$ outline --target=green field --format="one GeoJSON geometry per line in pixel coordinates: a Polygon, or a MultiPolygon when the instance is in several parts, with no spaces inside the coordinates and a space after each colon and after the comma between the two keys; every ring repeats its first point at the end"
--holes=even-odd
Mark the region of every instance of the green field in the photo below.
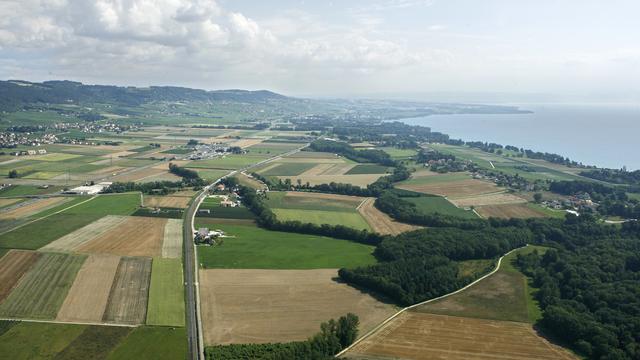
{"type": "Polygon", "coordinates": [[[168,150],[162,151],[162,153],[167,154],[174,154],[179,155],[188,154],[194,151],[192,150],[194,149],[186,148],[174,148],[168,150]]]}
{"type": "Polygon", "coordinates": [[[361,164],[357,165],[345,173],[345,175],[364,174],[384,174],[388,172],[390,168],[381,165],[373,164],[361,164]]]}
{"type": "Polygon", "coordinates": [[[414,178],[409,179],[399,183],[399,184],[410,185],[423,185],[439,183],[446,182],[452,182],[454,181],[471,179],[471,177],[468,173],[462,172],[452,173],[440,174],[429,176],[425,176],[414,178]]]}
{"type": "Polygon", "coordinates": [[[640,193],[627,193],[627,195],[630,199],[634,199],[640,201],[640,193]]]}
{"type": "Polygon", "coordinates": [[[461,278],[468,277],[477,278],[493,270],[495,266],[495,261],[492,259],[477,259],[475,260],[467,260],[458,262],[458,277],[461,278]]]}
{"type": "Polygon", "coordinates": [[[42,156],[39,156],[37,159],[41,161],[52,161],[54,162],[67,160],[72,159],[74,159],[83,156],[78,154],[55,153],[50,153],[42,156]]]}
{"type": "Polygon", "coordinates": [[[22,185],[13,185],[0,190],[0,196],[6,197],[11,196],[36,195],[51,193],[58,191],[62,188],[60,187],[50,187],[46,189],[43,189],[36,186],[22,185]]]}
{"type": "Polygon", "coordinates": [[[332,225],[341,225],[360,230],[371,230],[368,224],[360,214],[356,212],[347,212],[312,210],[290,209],[272,209],[279,221],[299,221],[303,223],[311,223],[319,225],[325,224],[332,225]]]}
{"type": "Polygon", "coordinates": [[[0,337],[0,353],[2,357],[7,359],[24,360],[31,359],[35,360],[40,359],[50,359],[55,358],[55,355],[61,352],[71,343],[80,336],[87,326],[81,325],[54,324],[46,323],[34,323],[20,322],[14,326],[0,337]]]}
{"type": "MultiPolygon", "coordinates": [[[[224,244],[212,247],[206,246],[198,247],[199,263],[205,268],[289,269],[310,269],[352,267],[368,265],[376,262],[372,254],[374,247],[353,242],[326,237],[271,231],[256,227],[235,225],[221,225],[217,226],[205,225],[205,227],[224,230],[229,237],[224,238],[224,244]]],[[[198,223],[196,228],[201,227],[198,223]]]]}
{"type": "MultiPolygon", "coordinates": [[[[128,215],[132,213],[138,208],[140,200],[140,194],[130,194],[106,195],[99,196],[72,208],[36,221],[4,234],[0,235],[0,248],[37,249],[59,238],[106,215],[128,215]]],[[[63,208],[70,206],[66,204],[63,208]]]]}
{"type": "Polygon", "coordinates": [[[125,360],[136,359],[163,360],[186,359],[187,355],[187,337],[185,328],[161,327],[146,327],[142,326],[134,329],[107,358],[109,360],[125,360]]]}
{"type": "Polygon", "coordinates": [[[317,164],[309,163],[279,163],[274,167],[270,168],[265,171],[258,171],[258,173],[264,176],[297,176],[310,169],[314,167],[317,164]]]}
{"type": "Polygon", "coordinates": [[[255,219],[255,215],[251,211],[245,207],[225,207],[215,206],[207,208],[206,206],[202,208],[210,210],[210,214],[202,213],[198,213],[197,216],[200,217],[218,218],[231,219],[255,219]]]}
{"type": "Polygon", "coordinates": [[[288,152],[300,147],[302,144],[290,143],[275,143],[264,142],[251,146],[245,149],[249,155],[265,155],[269,157],[274,156],[288,152]]]}
{"type": "Polygon", "coordinates": [[[432,214],[437,213],[471,219],[477,217],[473,211],[465,210],[457,207],[447,200],[439,196],[421,196],[419,197],[404,197],[403,199],[416,205],[417,210],[424,214],[432,214]]]}
{"type": "Polygon", "coordinates": [[[76,276],[86,257],[78,255],[51,253],[45,253],[33,266],[0,306],[0,316],[11,318],[54,319],[67,294],[76,276]]]}
{"type": "Polygon", "coordinates": [[[184,290],[182,272],[182,265],[180,259],[166,259],[154,258],[152,266],[152,271],[146,322],[149,325],[184,326],[185,320],[184,295],[184,290]]]}
{"type": "Polygon", "coordinates": [[[567,213],[563,210],[557,210],[544,207],[534,203],[528,203],[525,205],[535,211],[542,213],[546,216],[555,218],[564,219],[567,213]]]}
{"type": "Polygon", "coordinates": [[[393,147],[384,147],[380,148],[376,148],[383,151],[390,155],[393,159],[407,158],[411,157],[417,154],[417,151],[412,149],[401,149],[393,147]]]}
{"type": "Polygon", "coordinates": [[[131,328],[110,326],[87,326],[85,330],[69,344],[69,345],[56,355],[56,359],[71,359],[75,360],[94,359],[104,359],[132,330],[131,328]]]}
{"type": "Polygon", "coordinates": [[[199,176],[200,177],[206,180],[210,181],[214,181],[226,175],[231,171],[227,170],[223,170],[207,169],[193,168],[189,170],[193,170],[197,172],[199,176]]]}

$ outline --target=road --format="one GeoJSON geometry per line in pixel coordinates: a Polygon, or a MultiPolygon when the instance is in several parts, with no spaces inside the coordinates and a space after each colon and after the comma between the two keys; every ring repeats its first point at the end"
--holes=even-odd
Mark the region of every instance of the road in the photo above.
{"type": "Polygon", "coordinates": [[[197,209],[207,195],[209,189],[221,181],[225,178],[250,169],[295,153],[309,145],[305,144],[304,146],[283,154],[267,159],[255,164],[236,170],[230,172],[226,175],[218,179],[203,189],[192,202],[185,212],[183,231],[184,263],[184,277],[186,292],[187,331],[188,343],[189,359],[197,360],[204,359],[204,347],[202,333],[199,306],[199,287],[197,277],[198,264],[197,263],[197,250],[193,241],[194,227],[194,220],[197,209]]]}

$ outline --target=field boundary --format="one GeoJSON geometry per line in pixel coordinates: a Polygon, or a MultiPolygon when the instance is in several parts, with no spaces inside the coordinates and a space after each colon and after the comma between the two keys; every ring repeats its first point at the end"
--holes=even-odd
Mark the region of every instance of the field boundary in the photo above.
{"type": "Polygon", "coordinates": [[[503,255],[499,258],[495,268],[490,272],[486,274],[467,285],[459,289],[447,294],[412,305],[411,305],[400,310],[385,320],[377,326],[355,341],[350,345],[335,355],[334,358],[338,358],[364,340],[372,335],[390,322],[403,313],[416,307],[439,300],[443,299],[461,292],[474,285],[497,272],[500,268],[502,259],[515,251],[525,248],[530,245],[525,245],[525,246],[513,249],[503,255]]]}
{"type": "Polygon", "coordinates": [[[80,325],[99,326],[126,327],[135,328],[140,326],[144,326],[144,324],[125,324],[115,323],[93,322],[80,322],[53,320],[25,319],[27,318],[14,318],[0,317],[0,321],[16,321],[21,322],[42,323],[63,324],[80,325]]]}

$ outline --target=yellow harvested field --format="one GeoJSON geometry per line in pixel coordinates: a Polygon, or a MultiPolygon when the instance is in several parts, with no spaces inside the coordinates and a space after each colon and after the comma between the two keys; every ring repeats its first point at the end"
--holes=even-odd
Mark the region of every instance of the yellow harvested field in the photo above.
{"type": "Polygon", "coordinates": [[[261,143],[266,139],[258,138],[244,138],[246,139],[242,139],[229,143],[229,146],[236,146],[244,149],[257,144],[261,143]]]}
{"type": "Polygon", "coordinates": [[[536,333],[530,324],[514,322],[489,320],[409,312],[405,312],[381,328],[374,334],[358,344],[344,354],[345,359],[381,359],[444,360],[484,360],[488,359],[531,360],[573,360],[577,358],[567,351],[550,343],[536,333]]]}
{"type": "Polygon", "coordinates": [[[114,277],[120,261],[120,257],[111,255],[90,255],[86,260],[79,271],[66,297],[64,302],[57,315],[57,321],[76,322],[92,322],[101,323],[102,319],[108,300],[114,277]]]}
{"type": "Polygon", "coordinates": [[[324,164],[319,164],[306,171],[299,175],[301,177],[308,177],[317,176],[322,174],[326,171],[332,168],[335,164],[329,163],[322,163],[324,164]]]}
{"type": "Polygon", "coordinates": [[[288,178],[291,179],[301,179],[303,184],[308,182],[312,185],[327,184],[332,182],[339,183],[346,183],[359,186],[364,187],[374,182],[384,174],[355,174],[353,175],[323,175],[307,176],[303,175],[297,176],[279,176],[278,178],[284,180],[288,178]]]}
{"type": "Polygon", "coordinates": [[[416,230],[422,228],[417,226],[401,223],[394,220],[386,214],[377,209],[374,205],[375,201],[375,198],[367,198],[358,208],[359,212],[375,232],[386,235],[396,235],[404,232],[416,230]]]}
{"type": "Polygon", "coordinates": [[[487,206],[477,207],[476,210],[482,217],[487,218],[491,217],[502,218],[532,218],[545,217],[545,214],[542,213],[530,208],[524,204],[510,204],[508,205],[503,205],[487,206]]]}
{"type": "Polygon", "coordinates": [[[162,258],[181,258],[182,252],[183,232],[182,234],[183,226],[183,221],[179,219],[168,219],[164,229],[164,233],[162,245],[162,258]]]}
{"type": "Polygon", "coordinates": [[[187,208],[191,198],[183,196],[172,196],[168,195],[164,196],[153,196],[143,195],[143,206],[148,207],[157,207],[180,208],[187,208]]]}
{"type": "Polygon", "coordinates": [[[450,200],[453,204],[459,207],[483,206],[496,205],[513,204],[526,203],[526,200],[515,195],[505,192],[500,192],[498,193],[494,193],[468,197],[461,198],[451,199],[450,200]]]}
{"type": "MultiPolygon", "coordinates": [[[[122,171],[127,170],[127,168],[118,166],[111,166],[104,168],[93,171],[88,174],[97,175],[110,175],[116,173],[116,174],[122,171]]],[[[102,160],[107,162],[110,160],[102,160]]]]}
{"type": "Polygon", "coordinates": [[[303,157],[293,157],[289,156],[291,157],[287,157],[279,159],[278,162],[283,163],[303,163],[324,164],[342,164],[346,162],[341,158],[325,158],[303,157]]]}
{"type": "Polygon", "coordinates": [[[499,192],[500,190],[494,183],[473,179],[455,180],[454,181],[433,183],[425,184],[406,184],[398,185],[398,188],[424,193],[443,196],[451,199],[455,198],[468,197],[483,194],[499,192]]]}
{"type": "Polygon", "coordinates": [[[364,334],[393,313],[395,307],[380,302],[368,295],[345,284],[333,281],[338,271],[333,269],[309,270],[265,270],[243,269],[209,269],[200,271],[199,278],[205,344],[256,343],[286,342],[303,340],[317,333],[322,322],[342,316],[349,312],[357,314],[360,319],[360,333],[364,334]]]}
{"type": "Polygon", "coordinates": [[[115,228],[127,220],[127,217],[123,216],[108,215],[66,235],[44,246],[41,250],[54,252],[58,251],[62,252],[73,251],[86,242],[95,238],[115,228]]]}
{"type": "Polygon", "coordinates": [[[0,198],[0,207],[3,207],[11,205],[23,200],[22,198],[0,198]]]}
{"type": "Polygon", "coordinates": [[[92,254],[96,253],[109,254],[124,256],[142,256],[151,257],[160,256],[162,252],[162,244],[164,237],[164,230],[167,220],[163,218],[139,217],[133,216],[128,218],[115,229],[112,229],[97,237],[84,243],[76,249],[79,252],[92,254]]]}
{"type": "Polygon", "coordinates": [[[343,175],[357,165],[348,163],[346,164],[335,164],[331,167],[320,174],[321,175],[343,175]]]}
{"type": "Polygon", "coordinates": [[[49,198],[44,198],[33,201],[28,201],[8,211],[3,211],[0,215],[0,220],[16,219],[30,216],[42,211],[59,205],[69,201],[73,198],[69,197],[47,197],[49,198]]]}
{"type": "Polygon", "coordinates": [[[291,191],[286,193],[286,197],[292,197],[310,199],[317,199],[332,200],[349,203],[355,208],[362,204],[365,198],[356,196],[351,196],[335,194],[323,193],[302,192],[298,191],[291,191]]]}

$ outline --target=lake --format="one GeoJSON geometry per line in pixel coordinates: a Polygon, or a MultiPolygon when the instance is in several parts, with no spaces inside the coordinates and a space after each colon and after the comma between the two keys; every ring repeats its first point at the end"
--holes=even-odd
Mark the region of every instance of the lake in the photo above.
{"type": "Polygon", "coordinates": [[[408,124],[428,126],[434,130],[467,141],[483,141],[516,146],[544,152],[556,153],[582,163],[600,167],[619,168],[625,166],[630,170],[640,170],[640,105],[577,104],[515,104],[522,109],[534,111],[530,114],[511,114],[489,115],[485,114],[453,115],[436,115],[398,120],[408,124]]]}

